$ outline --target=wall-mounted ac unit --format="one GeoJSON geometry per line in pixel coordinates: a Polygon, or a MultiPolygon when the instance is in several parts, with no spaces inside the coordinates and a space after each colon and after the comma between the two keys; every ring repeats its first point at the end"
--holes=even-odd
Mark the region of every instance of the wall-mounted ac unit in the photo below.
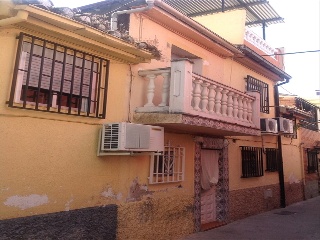
{"type": "Polygon", "coordinates": [[[117,152],[159,152],[164,151],[164,131],[163,127],[130,123],[121,122],[119,123],[115,123],[103,124],[100,135],[98,155],[104,155],[104,153],[117,152]]]}
{"type": "Polygon", "coordinates": [[[277,120],[270,118],[262,118],[264,119],[260,119],[261,131],[263,133],[278,133],[278,131],[277,120]]]}
{"type": "Polygon", "coordinates": [[[274,118],[277,120],[278,126],[278,132],[288,134],[292,134],[293,132],[293,122],[292,120],[281,117],[277,118],[274,118]]]}

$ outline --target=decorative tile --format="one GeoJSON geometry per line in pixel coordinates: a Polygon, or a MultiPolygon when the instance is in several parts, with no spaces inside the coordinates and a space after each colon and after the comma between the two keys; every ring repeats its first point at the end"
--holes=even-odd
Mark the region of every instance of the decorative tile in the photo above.
{"type": "MultiPolygon", "coordinates": [[[[228,144],[227,140],[218,138],[199,138],[195,145],[194,170],[194,184],[195,200],[194,204],[195,209],[194,213],[195,221],[195,230],[196,232],[200,231],[201,227],[201,148],[214,149],[221,149],[220,157],[218,161],[219,167],[219,180],[217,184],[216,191],[216,209],[217,215],[216,217],[218,221],[226,221],[228,213],[229,193],[229,189],[228,156],[228,144]]],[[[221,124],[217,124],[222,128],[223,127],[221,124]]],[[[192,121],[189,118],[188,121],[192,121]]],[[[210,124],[214,124],[212,121],[210,124]]],[[[203,120],[202,122],[206,124],[203,120]]]]}

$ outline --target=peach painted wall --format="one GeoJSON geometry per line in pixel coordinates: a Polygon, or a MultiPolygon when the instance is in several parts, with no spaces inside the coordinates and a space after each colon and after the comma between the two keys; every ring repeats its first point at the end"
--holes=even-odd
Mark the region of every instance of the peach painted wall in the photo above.
{"type": "MultiPolygon", "coordinates": [[[[175,45],[184,50],[197,56],[203,60],[202,75],[209,78],[244,92],[246,91],[245,84],[245,78],[249,75],[269,84],[269,96],[270,106],[274,106],[273,93],[274,95],[273,86],[274,82],[269,79],[265,76],[239,63],[236,58],[226,58],[219,55],[194,41],[191,41],[188,37],[171,31],[167,27],[160,25],[143,15],[131,14],[130,23],[131,21],[130,35],[137,40],[143,41],[156,46],[160,50],[162,55],[160,60],[152,60],[150,64],[140,64],[132,67],[133,71],[133,92],[138,93],[138,97],[132,100],[133,109],[142,106],[146,103],[147,80],[138,76],[137,71],[141,70],[170,67],[171,61],[171,49],[173,45],[175,45]]],[[[274,109],[270,109],[270,114],[262,114],[262,117],[269,117],[274,116],[274,109]]],[[[156,96],[155,103],[160,102],[161,94],[156,92],[155,95],[156,96]]],[[[161,86],[162,78],[158,77],[155,82],[157,86],[161,86]]],[[[159,87],[155,89],[161,89],[159,87]]]]}

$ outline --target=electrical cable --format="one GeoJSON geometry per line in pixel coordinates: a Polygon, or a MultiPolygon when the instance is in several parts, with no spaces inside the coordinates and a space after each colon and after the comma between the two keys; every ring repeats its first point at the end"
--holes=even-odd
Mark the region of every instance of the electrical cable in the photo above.
{"type": "Polygon", "coordinates": [[[283,55],[292,55],[296,54],[307,53],[320,52],[320,50],[310,50],[308,51],[302,51],[296,52],[282,53],[278,53],[267,55],[259,55],[262,56],[268,56],[283,55]]]}

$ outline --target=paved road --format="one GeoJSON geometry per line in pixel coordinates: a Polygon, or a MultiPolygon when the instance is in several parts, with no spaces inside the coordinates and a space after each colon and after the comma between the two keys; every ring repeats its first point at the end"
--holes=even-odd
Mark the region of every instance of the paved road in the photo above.
{"type": "Polygon", "coordinates": [[[239,220],[218,228],[203,232],[196,233],[183,238],[183,240],[207,240],[211,239],[226,240],[239,240],[243,239],[266,240],[320,240],[320,196],[308,200],[291,205],[285,208],[277,209],[272,211],[249,217],[245,219],[239,220]]]}

